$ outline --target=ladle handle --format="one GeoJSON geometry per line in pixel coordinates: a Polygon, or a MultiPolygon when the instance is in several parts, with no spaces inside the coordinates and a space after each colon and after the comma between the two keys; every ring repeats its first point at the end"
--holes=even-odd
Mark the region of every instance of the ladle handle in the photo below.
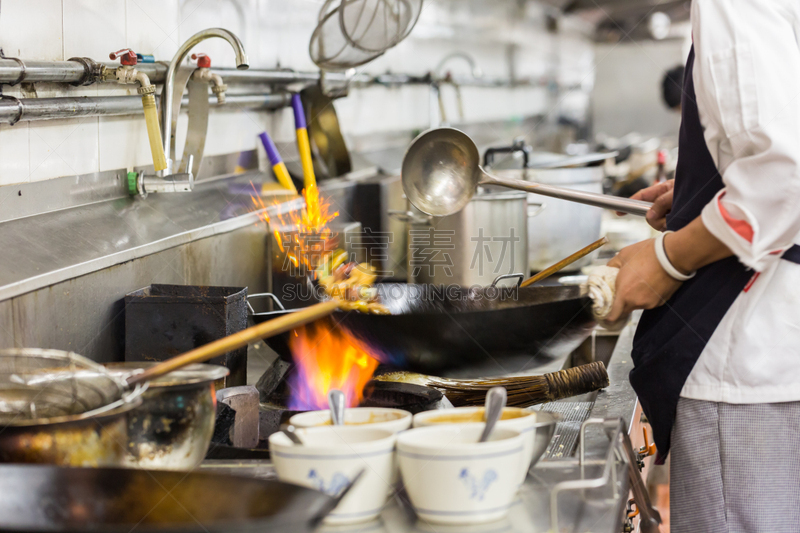
{"type": "Polygon", "coordinates": [[[479,182],[483,185],[491,184],[541,195],[575,202],[644,217],[652,205],[652,203],[613,196],[570,189],[516,179],[507,178],[489,174],[483,169],[483,179],[479,182]]]}
{"type": "Polygon", "coordinates": [[[239,332],[199,347],[151,367],[143,372],[131,376],[127,379],[128,385],[133,385],[160,377],[170,372],[191,364],[204,362],[244,346],[253,341],[273,336],[293,329],[323,317],[329,315],[338,308],[338,302],[334,300],[329,300],[282,316],[243,330],[239,332]]]}

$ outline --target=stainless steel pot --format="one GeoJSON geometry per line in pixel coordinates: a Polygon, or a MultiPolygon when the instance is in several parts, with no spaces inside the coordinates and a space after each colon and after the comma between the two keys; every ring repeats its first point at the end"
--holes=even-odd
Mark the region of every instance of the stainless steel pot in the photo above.
{"type": "Polygon", "coordinates": [[[76,415],[22,422],[18,424],[0,426],[0,463],[43,463],[61,466],[86,467],[120,466],[124,464],[125,446],[127,439],[126,416],[142,402],[139,398],[132,402],[106,413],[86,418],[76,415]]]}
{"type": "Polygon", "coordinates": [[[127,392],[124,380],[108,374],[101,366],[79,355],[67,351],[30,348],[0,350],[0,462],[25,463],[47,463],[62,466],[119,466],[123,464],[127,439],[126,415],[141,404],[142,387],[127,392]]]}
{"type": "MultiPolygon", "coordinates": [[[[601,233],[601,220],[603,209],[564,200],[543,197],[539,195],[528,194],[528,219],[527,230],[529,267],[530,271],[539,271],[571,254],[575,251],[598,239],[601,233]]],[[[604,174],[603,166],[569,168],[513,170],[496,171],[497,175],[551,185],[555,185],[583,192],[601,193],[604,174]]],[[[576,269],[591,263],[593,254],[574,263],[571,268],[576,269]]]]}
{"type": "Polygon", "coordinates": [[[489,286],[498,275],[527,271],[528,243],[527,223],[528,215],[527,193],[503,190],[502,192],[486,191],[476,194],[460,212],[444,217],[428,217],[412,207],[407,214],[409,251],[408,258],[408,279],[410,283],[469,286],[489,286]]]}
{"type": "MultiPolygon", "coordinates": [[[[229,370],[223,366],[206,364],[195,364],[174,372],[150,382],[141,405],[128,413],[125,465],[149,469],[172,470],[188,470],[197,466],[204,458],[213,434],[216,412],[215,382],[228,375],[229,370]]],[[[112,372],[127,376],[133,371],[153,367],[156,363],[126,362],[105,365],[112,372]]]]}

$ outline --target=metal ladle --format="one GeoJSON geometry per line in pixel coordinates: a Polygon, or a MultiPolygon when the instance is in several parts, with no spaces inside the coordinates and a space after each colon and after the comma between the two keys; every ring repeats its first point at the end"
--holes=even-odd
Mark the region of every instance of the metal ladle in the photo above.
{"type": "Polygon", "coordinates": [[[475,193],[479,185],[495,185],[641,216],[645,216],[652,204],[647,202],[535,183],[514,179],[503,178],[489,174],[480,165],[479,151],[473,140],[463,132],[452,128],[440,128],[421,133],[411,144],[405,154],[402,166],[402,181],[405,194],[414,206],[425,214],[436,216],[445,216],[453,214],[465,207],[475,193]]]}

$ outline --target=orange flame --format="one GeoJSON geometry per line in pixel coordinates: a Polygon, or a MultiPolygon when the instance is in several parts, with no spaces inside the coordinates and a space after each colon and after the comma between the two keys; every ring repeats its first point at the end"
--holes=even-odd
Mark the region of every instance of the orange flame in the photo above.
{"type": "MultiPolygon", "coordinates": [[[[289,345],[298,370],[291,375],[289,383],[291,392],[288,408],[296,410],[327,409],[327,392],[332,389],[343,390],[349,407],[358,406],[363,398],[363,390],[379,363],[362,344],[338,327],[329,319],[323,319],[292,332],[289,345]]],[[[277,216],[277,224],[273,223],[273,233],[280,249],[295,267],[302,267],[312,273],[333,250],[333,236],[328,224],[340,214],[331,211],[330,203],[321,198],[317,186],[311,185],[302,191],[306,206],[301,210],[277,216]]],[[[270,223],[263,200],[253,184],[254,193],[252,200],[262,219],[270,223]]]]}
{"type": "MultiPolygon", "coordinates": [[[[305,202],[305,207],[299,211],[290,211],[287,215],[277,215],[277,224],[274,224],[273,233],[281,252],[285,254],[294,267],[303,267],[302,275],[308,272],[312,273],[332,251],[332,232],[328,224],[339,215],[338,211],[331,213],[331,205],[321,197],[316,185],[311,185],[301,192],[305,202]]],[[[263,220],[269,223],[270,219],[266,212],[266,207],[251,181],[255,194],[252,199],[256,209],[261,211],[260,216],[263,220]]]]}
{"type": "Polygon", "coordinates": [[[331,319],[323,319],[294,331],[289,343],[298,370],[292,374],[289,382],[291,393],[288,409],[297,410],[326,409],[328,407],[327,392],[333,389],[339,389],[344,393],[349,407],[358,406],[363,398],[363,389],[374,373],[378,365],[378,361],[372,357],[366,347],[343,330],[335,326],[331,319]]]}

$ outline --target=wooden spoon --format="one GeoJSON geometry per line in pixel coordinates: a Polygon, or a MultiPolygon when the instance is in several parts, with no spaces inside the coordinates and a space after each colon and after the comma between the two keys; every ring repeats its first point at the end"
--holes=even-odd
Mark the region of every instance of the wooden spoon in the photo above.
{"type": "Polygon", "coordinates": [[[340,306],[336,300],[330,300],[296,311],[292,312],[199,347],[153,366],[143,372],[129,376],[127,382],[129,386],[155,379],[173,371],[191,364],[204,362],[244,346],[253,341],[270,337],[293,329],[333,313],[340,306]]]}
{"type": "Polygon", "coordinates": [[[576,252],[564,259],[550,266],[521,283],[520,287],[526,287],[548,277],[587,255],[597,249],[608,243],[608,237],[602,237],[602,238],[576,252]]]}

